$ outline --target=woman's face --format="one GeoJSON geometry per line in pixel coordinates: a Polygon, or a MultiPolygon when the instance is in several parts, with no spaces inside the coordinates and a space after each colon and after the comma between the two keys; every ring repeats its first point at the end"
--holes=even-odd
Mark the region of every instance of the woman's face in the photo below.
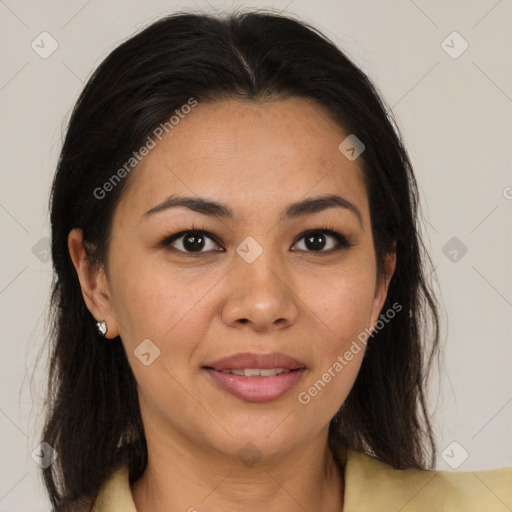
{"type": "Polygon", "coordinates": [[[101,272],[94,315],[107,320],[110,338],[119,333],[138,384],[141,408],[147,436],[157,435],[178,447],[187,442],[200,448],[234,454],[250,441],[262,455],[278,454],[320,434],[345,400],[355,380],[364,354],[364,343],[349,361],[343,357],[361,333],[375,324],[383,304],[395,260],[389,258],[387,279],[377,279],[368,201],[358,158],[351,162],[337,147],[348,135],[313,102],[296,98],[262,103],[229,100],[197,106],[151,150],[134,172],[114,215],[105,277],[101,272]],[[292,371],[268,377],[223,373],[217,361],[240,353],[267,356],[275,351],[290,359],[259,359],[227,363],[228,368],[296,368],[292,371]],[[171,200],[186,198],[224,205],[195,207],[173,206],[171,200]],[[312,392],[307,391],[330,369],[331,378],[312,392]],[[345,362],[339,371],[332,370],[340,355],[345,362]],[[339,196],[339,201],[314,201],[325,196],[339,196]],[[188,231],[173,240],[172,234],[188,231]]]}

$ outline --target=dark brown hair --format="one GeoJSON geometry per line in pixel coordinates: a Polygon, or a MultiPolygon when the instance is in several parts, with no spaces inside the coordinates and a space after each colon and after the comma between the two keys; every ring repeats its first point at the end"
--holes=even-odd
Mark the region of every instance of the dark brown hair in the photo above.
{"type": "Polygon", "coordinates": [[[123,179],[102,199],[95,194],[146,140],[149,134],[192,97],[199,102],[231,98],[262,101],[266,98],[302,97],[317,101],[347,132],[355,134],[366,146],[360,159],[368,195],[378,271],[382,273],[385,254],[396,241],[397,264],[383,312],[397,302],[404,309],[370,338],[361,369],[348,397],[330,424],[329,441],[372,455],[396,468],[425,468],[434,466],[435,446],[426,406],[425,383],[439,344],[437,302],[426,277],[425,265],[430,264],[418,230],[418,198],[416,180],[396,126],[368,77],[322,34],[305,24],[285,16],[260,12],[241,12],[222,18],[208,15],[180,13],[163,18],[121,44],[97,68],[78,99],[69,122],[52,189],[51,202],[51,243],[55,276],[52,297],[53,329],[50,340],[48,407],[42,439],[58,451],[58,459],[42,472],[51,502],[56,510],[75,510],[78,503],[90,504],[107,478],[122,462],[129,461],[131,482],[143,475],[147,462],[147,450],[135,381],[120,339],[107,342],[97,332],[94,319],[86,307],[67,246],[68,233],[74,228],[81,228],[92,257],[102,264],[107,253],[113,212],[130,177],[123,179]]]}

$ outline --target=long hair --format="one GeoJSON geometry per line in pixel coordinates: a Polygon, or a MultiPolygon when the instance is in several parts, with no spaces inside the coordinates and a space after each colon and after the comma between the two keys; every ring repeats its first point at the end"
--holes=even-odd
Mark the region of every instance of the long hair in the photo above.
{"type": "Polygon", "coordinates": [[[72,111],[51,192],[51,243],[54,273],[47,409],[42,439],[56,450],[59,458],[42,472],[50,500],[56,510],[76,510],[79,503],[90,506],[105,480],[123,463],[129,463],[131,483],[143,475],[147,462],[147,449],[134,376],[119,338],[106,342],[96,331],[94,319],[86,307],[68,249],[67,238],[72,228],[81,228],[89,257],[102,264],[108,251],[112,216],[130,176],[115,184],[109,194],[100,195],[98,191],[144,143],[151,132],[191,99],[208,102],[229,98],[258,100],[300,97],[315,100],[344,130],[364,141],[365,151],[359,158],[368,195],[378,273],[382,273],[385,254],[396,243],[397,263],[383,311],[399,302],[403,311],[372,336],[352,391],[329,425],[329,442],[372,455],[394,467],[427,469],[435,464],[435,444],[426,404],[426,380],[439,344],[437,301],[427,278],[429,259],[420,237],[417,184],[397,126],[368,77],[318,30],[286,16],[257,11],[232,13],[229,17],[180,13],[158,20],[114,49],[91,76],[72,111]]]}

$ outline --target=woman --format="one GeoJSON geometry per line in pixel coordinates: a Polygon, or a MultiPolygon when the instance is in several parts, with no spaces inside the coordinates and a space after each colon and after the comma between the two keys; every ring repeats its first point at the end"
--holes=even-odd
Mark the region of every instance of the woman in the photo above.
{"type": "Polygon", "coordinates": [[[426,279],[428,259],[417,231],[417,189],[411,166],[397,130],[368,78],[322,35],[300,22],[275,14],[241,13],[224,19],[181,13],[160,20],[116,48],[92,75],[73,111],[55,177],[51,200],[52,252],[56,278],[53,295],[54,327],[49,410],[43,438],[59,455],[43,476],[55,510],[133,511],[302,510],[507,510],[509,469],[467,474],[429,471],[435,460],[434,438],[426,407],[425,379],[438,348],[437,303],[426,279]]]}

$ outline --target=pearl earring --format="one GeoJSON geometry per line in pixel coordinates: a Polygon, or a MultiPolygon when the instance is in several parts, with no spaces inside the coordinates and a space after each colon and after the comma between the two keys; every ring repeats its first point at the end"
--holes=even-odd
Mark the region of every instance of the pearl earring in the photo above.
{"type": "Polygon", "coordinates": [[[108,329],[106,321],[99,321],[101,322],[97,322],[96,327],[97,325],[98,332],[104,337],[105,337],[108,329]]]}

